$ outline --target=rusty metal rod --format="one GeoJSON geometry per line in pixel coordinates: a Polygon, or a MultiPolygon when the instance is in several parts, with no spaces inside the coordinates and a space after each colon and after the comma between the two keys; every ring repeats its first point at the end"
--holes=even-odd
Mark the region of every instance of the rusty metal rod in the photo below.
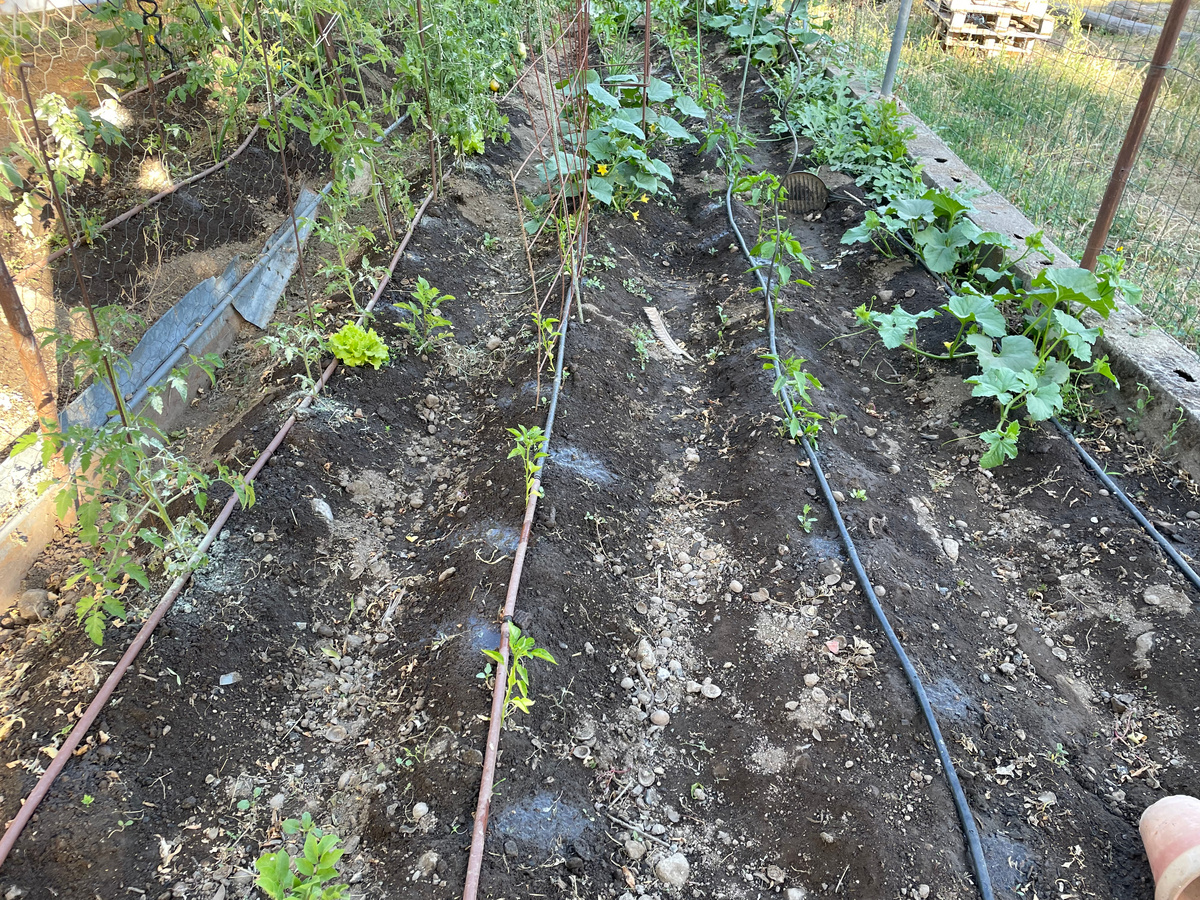
{"type": "Polygon", "coordinates": [[[55,396],[50,384],[37,340],[2,254],[0,254],[0,305],[11,330],[20,363],[27,380],[40,425],[43,430],[49,430],[57,425],[57,414],[55,396]]]}
{"type": "Polygon", "coordinates": [[[1104,248],[1155,107],[1157,96],[1183,27],[1189,8],[1189,0],[1173,0],[1150,64],[1123,143],[1119,152],[1081,261],[1081,267],[1094,271],[1098,255],[1104,248]]]}
{"type": "MultiPolygon", "coordinates": [[[[68,247],[72,248],[69,254],[75,273],[82,300],[91,322],[96,338],[102,342],[103,337],[87,287],[75,247],[73,231],[58,186],[26,76],[26,70],[34,68],[32,64],[22,62],[18,68],[18,74],[31,116],[32,124],[42,160],[46,170],[47,180],[56,213],[62,224],[68,247]]],[[[102,356],[102,364],[112,392],[116,408],[123,425],[128,428],[130,424],[119,382],[109,354],[105,352],[102,356]]],[[[133,438],[127,434],[127,441],[133,438]]]]}

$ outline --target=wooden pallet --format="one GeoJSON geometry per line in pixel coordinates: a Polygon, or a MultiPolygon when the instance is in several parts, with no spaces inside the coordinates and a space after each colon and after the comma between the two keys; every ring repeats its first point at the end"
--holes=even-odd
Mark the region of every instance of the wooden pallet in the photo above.
{"type": "Polygon", "coordinates": [[[1001,12],[987,12],[982,8],[950,10],[946,9],[946,0],[925,0],[926,5],[938,19],[939,29],[949,34],[968,35],[987,35],[998,38],[1015,37],[1032,37],[1044,40],[1053,36],[1054,18],[1050,16],[1014,15],[1012,10],[1001,12]]]}
{"type": "Polygon", "coordinates": [[[940,7],[949,12],[969,12],[998,15],[1005,14],[1017,16],[1042,18],[1046,16],[1049,8],[1049,0],[940,0],[940,7]]]}
{"type": "Polygon", "coordinates": [[[984,56],[992,56],[1012,54],[1027,55],[1031,53],[1040,36],[1031,34],[999,36],[993,33],[983,33],[967,34],[948,32],[939,21],[937,31],[945,48],[962,47],[981,52],[984,56]]]}

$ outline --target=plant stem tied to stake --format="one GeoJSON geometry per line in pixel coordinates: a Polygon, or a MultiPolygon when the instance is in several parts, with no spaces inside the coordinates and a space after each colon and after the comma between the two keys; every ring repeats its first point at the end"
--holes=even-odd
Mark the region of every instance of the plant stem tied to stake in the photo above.
{"type": "MultiPolygon", "coordinates": [[[[103,341],[103,336],[97,320],[74,244],[74,235],[59,190],[27,80],[26,70],[34,68],[32,64],[22,62],[18,68],[18,74],[30,113],[33,127],[41,157],[46,169],[48,183],[57,216],[61,222],[70,252],[71,259],[83,303],[87,311],[97,340],[103,341]]],[[[128,416],[118,379],[107,352],[104,356],[104,369],[109,381],[118,413],[124,426],[129,427],[128,416]]]]}

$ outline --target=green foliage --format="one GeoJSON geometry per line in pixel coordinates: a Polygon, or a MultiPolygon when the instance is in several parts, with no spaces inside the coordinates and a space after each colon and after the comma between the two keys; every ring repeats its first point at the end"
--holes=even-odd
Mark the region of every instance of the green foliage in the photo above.
{"type": "MultiPolygon", "coordinates": [[[[751,249],[751,256],[754,261],[753,270],[765,269],[767,273],[767,281],[772,293],[772,301],[777,300],[783,288],[793,283],[811,287],[810,282],[800,279],[792,279],[793,265],[798,265],[807,272],[814,270],[812,262],[803,251],[799,241],[789,231],[776,228],[760,229],[758,242],[751,249]]],[[[760,287],[752,291],[761,291],[760,287]]]]}
{"type": "Polygon", "coordinates": [[[416,290],[411,294],[411,300],[396,304],[396,308],[410,315],[399,323],[409,334],[413,344],[414,351],[419,355],[424,355],[434,350],[443,343],[453,338],[452,322],[442,315],[440,307],[446,301],[455,299],[453,295],[443,294],[422,276],[418,278],[416,290]]]}
{"type": "Polygon", "coordinates": [[[649,349],[654,339],[649,329],[642,325],[636,324],[629,327],[630,335],[636,358],[640,366],[641,371],[645,371],[649,357],[649,349]]]}
{"type": "MultiPolygon", "coordinates": [[[[502,718],[507,719],[510,712],[515,709],[528,714],[534,701],[529,696],[529,675],[527,667],[527,660],[535,658],[557,665],[556,661],[549,651],[536,646],[534,638],[524,635],[519,627],[510,621],[508,627],[510,662],[506,684],[506,690],[502,718]]],[[[499,666],[505,662],[504,657],[499,651],[483,650],[483,654],[499,666]]]]}
{"type": "MultiPolygon", "coordinates": [[[[822,67],[805,58],[802,68],[792,63],[788,68],[776,92],[795,98],[786,109],[789,124],[800,134],[813,140],[814,146],[810,156],[813,164],[827,164],[833,169],[851,176],[867,193],[877,197],[907,196],[920,189],[919,168],[907,157],[907,143],[915,134],[914,130],[901,124],[902,113],[894,100],[869,100],[856,97],[850,88],[848,75],[830,79],[822,67]]],[[[778,133],[784,133],[788,127],[781,121],[772,128],[778,133]]]]}
{"type": "MultiPolygon", "coordinates": [[[[518,426],[507,430],[514,437],[515,445],[508,455],[509,459],[518,458],[522,460],[525,483],[525,498],[527,504],[534,487],[534,483],[540,473],[544,459],[549,456],[544,450],[546,435],[540,426],[518,426]]],[[[537,495],[541,497],[541,490],[539,486],[537,495]]]]}
{"type": "Polygon", "coordinates": [[[1092,351],[1102,329],[1085,325],[1083,318],[1089,312],[1104,321],[1115,308],[1117,290],[1129,290],[1119,260],[1107,255],[1101,257],[1095,274],[1080,268],[1045,268],[1027,289],[1000,288],[987,295],[966,284],[943,306],[913,314],[897,305],[891,313],[869,312],[862,306],[856,312],[860,320],[875,326],[886,348],[905,348],[922,356],[941,359],[975,357],[980,371],[966,379],[975,397],[993,398],[1000,409],[998,426],[979,435],[986,448],[980,464],[989,469],[1017,456],[1021,412],[1030,423],[1044,421],[1064,410],[1064,393],[1073,379],[1096,374],[1116,383],[1106,357],[1095,359],[1092,351]],[[958,335],[944,344],[944,354],[934,354],[918,346],[919,323],[947,314],[958,322],[958,335]]]}
{"type": "Polygon", "coordinates": [[[543,317],[541,313],[535,310],[531,315],[534,326],[540,363],[539,368],[544,366],[553,371],[555,364],[554,353],[557,340],[561,333],[557,326],[560,320],[553,317],[543,317]]]}
{"type": "Polygon", "coordinates": [[[819,36],[809,29],[802,4],[798,15],[786,16],[790,4],[769,0],[718,0],[714,3],[710,0],[702,5],[700,13],[701,22],[706,28],[723,33],[730,39],[730,53],[739,57],[749,53],[753,62],[761,67],[771,67],[791,57],[787,44],[807,45],[817,42],[819,36]]]}
{"type": "Polygon", "coordinates": [[[306,316],[297,319],[294,323],[272,322],[269,331],[258,341],[276,358],[282,358],[285,365],[289,365],[298,357],[305,365],[305,375],[300,377],[304,387],[310,390],[315,384],[314,371],[319,368],[322,355],[329,350],[323,329],[319,327],[320,320],[324,317],[326,310],[318,305],[314,305],[311,320],[306,316]]]}
{"type": "MultiPolygon", "coordinates": [[[[642,89],[635,83],[640,79],[632,74],[612,75],[602,80],[595,71],[589,69],[582,84],[577,79],[565,87],[569,98],[585,91],[590,97],[589,130],[583,135],[574,123],[564,123],[564,132],[572,149],[559,151],[538,168],[539,177],[548,185],[564,178],[570,196],[577,196],[582,189],[586,166],[579,152],[586,148],[588,161],[594,167],[587,178],[587,193],[590,200],[624,211],[632,204],[666,192],[674,179],[669,166],[654,155],[655,146],[670,142],[696,143],[696,139],[668,110],[682,117],[704,118],[706,114],[686,93],[678,92],[668,83],[652,77],[647,92],[648,103],[643,120],[642,89]]],[[[569,113],[574,107],[569,103],[565,108],[569,113]]]]}
{"type": "Polygon", "coordinates": [[[892,255],[892,242],[897,243],[916,255],[931,272],[956,284],[964,284],[983,289],[1012,280],[1011,270],[1032,252],[1046,253],[1041,231],[1024,238],[1024,251],[1015,258],[1007,254],[1016,248],[1005,234],[980,229],[968,216],[976,211],[971,201],[977,192],[969,188],[951,192],[930,188],[919,194],[900,196],[875,210],[868,210],[862,224],[847,231],[841,240],[843,244],[870,243],[887,256],[892,255]]]}
{"type": "MultiPolygon", "coordinates": [[[[35,105],[40,123],[46,136],[47,150],[58,191],[65,197],[73,186],[80,184],[90,176],[103,177],[107,170],[107,160],[100,150],[101,146],[117,146],[125,143],[119,131],[107,121],[95,117],[83,106],[70,107],[61,95],[51,92],[41,96],[35,105]]],[[[26,237],[32,239],[34,219],[51,199],[46,170],[36,144],[12,143],[0,153],[0,199],[16,203],[13,213],[13,222],[26,237]],[[31,175],[22,177],[9,157],[16,157],[28,165],[31,175]]],[[[25,134],[25,127],[18,117],[17,134],[25,134]]]]}
{"type": "Polygon", "coordinates": [[[329,339],[329,346],[334,355],[347,366],[355,367],[370,364],[376,370],[389,359],[389,353],[386,345],[373,328],[364,329],[352,322],[348,322],[329,339]]]}
{"type": "Polygon", "coordinates": [[[285,819],[281,827],[286,836],[302,834],[304,838],[301,853],[293,858],[285,848],[262,854],[254,863],[259,874],[254,884],[273,900],[339,900],[349,889],[345,883],[333,883],[339,878],[338,863],[345,851],[339,846],[341,838],[334,832],[324,832],[313,823],[311,815],[305,812],[300,820],[285,819]]]}
{"type": "Polygon", "coordinates": [[[802,513],[797,515],[797,520],[806,534],[811,534],[817,518],[813,511],[811,504],[806,503],[803,508],[802,513]]]}
{"type": "MultiPolygon", "coordinates": [[[[92,589],[76,602],[76,616],[93,642],[101,644],[108,617],[123,619],[126,613],[122,597],[132,580],[148,590],[147,556],[159,561],[169,576],[177,576],[204,562],[197,548],[208,527],[201,518],[215,482],[226,482],[246,507],[254,502],[254,489],[217,462],[215,477],[174,448],[150,416],[129,409],[119,396],[113,416],[98,428],[77,423],[64,430],[57,423],[41,435],[43,464],[52,472],[60,459],[66,473],[38,485],[39,494],[57,486],[56,511],[61,520],[73,511],[80,540],[94,552],[80,559],[80,570],[64,582],[68,590],[84,579],[92,589]],[[185,498],[192,502],[183,513],[172,512],[185,498]]],[[[141,326],[140,320],[116,306],[96,309],[101,331],[100,338],[77,338],[67,332],[49,331],[46,343],[54,342],[60,359],[70,359],[75,368],[76,387],[130,365],[117,348],[122,331],[141,326]]],[[[213,381],[221,360],[212,355],[191,358],[191,366],[179,367],[149,393],[148,408],[161,413],[166,392],[175,392],[186,402],[188,369],[197,366],[213,381]]],[[[36,432],[18,441],[11,452],[18,453],[38,441],[36,432]]]]}
{"type": "Polygon", "coordinates": [[[824,389],[817,377],[804,369],[805,359],[792,357],[784,359],[773,355],[767,355],[764,370],[776,372],[776,376],[772,388],[772,393],[777,399],[784,414],[787,432],[791,440],[799,441],[802,437],[814,441],[819,432],[820,422],[825,418],[813,408],[811,391],[824,389]]]}

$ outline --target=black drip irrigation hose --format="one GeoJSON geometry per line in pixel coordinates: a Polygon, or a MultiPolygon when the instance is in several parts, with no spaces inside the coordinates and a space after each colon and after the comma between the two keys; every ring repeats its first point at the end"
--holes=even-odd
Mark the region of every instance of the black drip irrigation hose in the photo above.
{"type": "Polygon", "coordinates": [[[1200,590],[1200,578],[1195,571],[1179,553],[1148,519],[1138,506],[1133,502],[1100,465],[1076,439],[1073,434],[1056,418],[1052,418],[1052,422],[1079,454],[1081,458],[1102,483],[1154,540],[1197,590],[1200,590]]]}
{"type": "MultiPolygon", "coordinates": [[[[1081,445],[1072,433],[1055,415],[1049,420],[1068,441],[1085,464],[1154,541],[1191,584],[1200,592],[1200,576],[1121,488],[1108,474],[1094,457],[1081,445]]],[[[897,240],[945,290],[950,296],[956,293],[951,284],[942,276],[931,269],[926,261],[910,242],[898,235],[893,235],[897,240]]]]}
{"type": "MultiPolygon", "coordinates": [[[[980,894],[983,900],[995,900],[982,844],[969,803],[959,781],[949,749],[945,742],[924,686],[879,601],[834,497],[817,453],[802,433],[799,439],[832,515],[856,576],[880,625],[899,660],[905,675],[914,692],[935,744],[966,839],[980,894]]],[[[750,251],[734,216],[732,204],[733,172],[727,172],[726,209],[731,228],[763,291],[767,314],[770,353],[778,359],[774,305],[770,295],[770,285],[750,251]]],[[[780,394],[789,416],[795,416],[789,391],[785,384],[780,394]]],[[[667,48],[677,77],[684,82],[668,43],[667,48]]],[[[788,124],[794,144],[798,138],[788,124]]],[[[794,154],[791,166],[797,161],[794,154]]]]}
{"type": "MultiPolygon", "coordinates": [[[[879,623],[898,657],[906,677],[912,687],[937,749],[966,839],[980,894],[984,900],[995,900],[980,837],[967,799],[959,781],[950,752],[943,738],[925,688],[879,601],[849,533],[822,467],[817,452],[803,434],[799,439],[817,479],[857,578],[879,623]]],[[[767,281],[751,255],[735,219],[732,204],[732,178],[729,177],[725,201],[730,225],[764,292],[767,314],[767,328],[771,353],[778,358],[774,306],[769,293],[767,281]]],[[[789,391],[785,385],[781,394],[788,416],[794,415],[789,391]]]]}

